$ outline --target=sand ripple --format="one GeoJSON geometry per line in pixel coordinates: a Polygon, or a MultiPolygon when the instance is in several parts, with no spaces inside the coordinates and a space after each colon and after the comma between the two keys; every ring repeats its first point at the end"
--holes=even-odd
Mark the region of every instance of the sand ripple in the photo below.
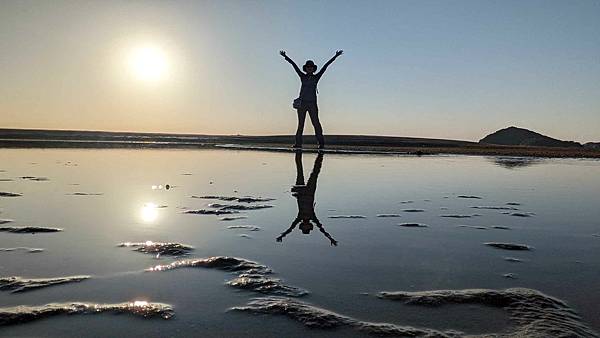
{"type": "Polygon", "coordinates": [[[89,314],[94,314],[107,312],[120,314],[127,313],[146,318],[158,318],[169,319],[175,314],[170,305],[159,303],[152,303],[144,301],[134,301],[130,302],[113,304],[100,304],[80,302],[66,303],[54,303],[38,306],[20,306],[0,308],[0,326],[19,324],[58,315],[89,314]]]}
{"type": "Polygon", "coordinates": [[[232,272],[238,275],[226,283],[226,284],[232,287],[272,295],[282,295],[290,297],[300,297],[308,294],[308,291],[297,287],[284,284],[281,279],[271,277],[272,270],[266,266],[259,263],[241,258],[221,256],[207,258],[179,260],[165,265],[158,265],[145,270],[148,271],[165,271],[180,268],[193,268],[197,267],[206,268],[212,268],[232,272]]]}
{"type": "Polygon", "coordinates": [[[423,329],[397,325],[389,323],[375,323],[362,321],[346,316],[303,302],[283,297],[269,296],[271,297],[256,298],[252,300],[245,306],[232,307],[232,310],[263,314],[284,315],[301,323],[310,328],[331,329],[345,327],[353,328],[370,334],[386,336],[419,337],[456,337],[460,335],[460,332],[451,331],[443,332],[430,329],[423,329]]]}
{"type": "Polygon", "coordinates": [[[427,306],[440,306],[448,304],[478,304],[502,308],[509,314],[510,318],[517,326],[509,328],[512,331],[495,334],[501,337],[599,337],[594,331],[585,325],[575,311],[562,301],[535,290],[523,288],[513,288],[504,290],[476,289],[454,290],[439,290],[415,292],[379,292],[379,298],[401,301],[407,304],[427,306]]]}
{"type": "Polygon", "coordinates": [[[249,290],[270,295],[276,295],[292,297],[301,297],[307,295],[309,291],[293,286],[286,285],[279,279],[266,276],[262,274],[240,274],[239,276],[228,281],[226,284],[232,287],[240,289],[249,290]]]}
{"type": "Polygon", "coordinates": [[[145,241],[147,242],[125,242],[118,245],[120,247],[134,247],[134,251],[150,254],[178,256],[186,255],[193,250],[193,247],[189,245],[178,243],[145,241]]]}
{"type": "Polygon", "coordinates": [[[75,282],[79,282],[90,278],[90,276],[73,276],[50,278],[42,278],[28,279],[16,276],[0,278],[0,289],[5,291],[9,290],[14,293],[30,291],[36,289],[55,285],[75,282]]]}

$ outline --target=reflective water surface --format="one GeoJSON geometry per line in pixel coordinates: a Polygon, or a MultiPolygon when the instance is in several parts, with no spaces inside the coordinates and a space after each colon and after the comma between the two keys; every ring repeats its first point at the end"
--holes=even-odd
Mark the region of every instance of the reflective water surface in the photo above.
{"type": "Polygon", "coordinates": [[[111,336],[166,336],[342,336],[413,333],[458,335],[494,333],[511,335],[526,334],[542,328],[516,319],[535,316],[563,318],[548,325],[571,328],[577,335],[592,336],[600,330],[597,306],[600,302],[600,162],[591,160],[502,158],[467,156],[435,156],[429,157],[295,153],[223,150],[82,150],[0,149],[0,252],[0,278],[15,277],[0,283],[0,333],[9,336],[111,336]],[[25,323],[14,321],[14,305],[39,306],[60,302],[44,316],[25,323]],[[51,277],[61,281],[75,276],[90,276],[73,283],[38,284],[51,277]],[[148,314],[168,309],[168,315],[151,316],[137,309],[139,304],[153,305],[148,314]],[[414,306],[421,301],[435,302],[435,306],[414,306]],[[12,292],[16,282],[28,292],[12,292]],[[453,290],[448,293],[427,293],[438,290],[453,290]],[[80,316],[60,315],[72,311],[80,316]]]}

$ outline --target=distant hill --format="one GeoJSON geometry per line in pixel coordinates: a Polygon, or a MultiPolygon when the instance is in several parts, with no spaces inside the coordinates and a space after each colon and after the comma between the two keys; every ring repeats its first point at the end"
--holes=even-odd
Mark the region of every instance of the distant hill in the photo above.
{"type": "Polygon", "coordinates": [[[488,135],[478,142],[482,144],[506,145],[519,146],[532,146],[555,147],[582,147],[581,143],[570,141],[565,141],[556,139],[525,129],[511,126],[507,128],[499,130],[493,133],[488,135]]]}

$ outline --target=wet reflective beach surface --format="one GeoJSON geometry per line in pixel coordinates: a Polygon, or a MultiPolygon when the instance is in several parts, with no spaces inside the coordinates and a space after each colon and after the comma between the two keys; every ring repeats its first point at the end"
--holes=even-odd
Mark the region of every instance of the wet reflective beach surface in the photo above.
{"type": "Polygon", "coordinates": [[[0,149],[0,336],[269,336],[273,337],[336,336],[453,336],[493,334],[503,336],[596,336],[600,329],[600,258],[600,162],[591,160],[498,158],[494,157],[325,154],[236,150],[83,150],[0,149]]]}

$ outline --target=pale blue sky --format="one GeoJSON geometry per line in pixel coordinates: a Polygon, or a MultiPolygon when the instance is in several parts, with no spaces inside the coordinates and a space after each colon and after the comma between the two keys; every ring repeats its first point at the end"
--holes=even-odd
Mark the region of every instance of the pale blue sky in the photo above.
{"type": "Polygon", "coordinates": [[[310,57],[320,66],[339,48],[346,52],[331,66],[319,85],[320,114],[326,134],[375,134],[476,140],[493,131],[514,124],[561,138],[582,141],[600,141],[600,1],[484,1],[466,1],[141,1],[124,3],[116,1],[3,1],[0,5],[0,127],[15,127],[235,134],[291,134],[295,128],[296,116],[290,101],[298,95],[299,82],[291,67],[277,54],[283,48],[299,65],[310,57]],[[149,44],[164,50],[169,67],[164,79],[151,83],[139,83],[126,76],[125,50],[149,44]]]}

